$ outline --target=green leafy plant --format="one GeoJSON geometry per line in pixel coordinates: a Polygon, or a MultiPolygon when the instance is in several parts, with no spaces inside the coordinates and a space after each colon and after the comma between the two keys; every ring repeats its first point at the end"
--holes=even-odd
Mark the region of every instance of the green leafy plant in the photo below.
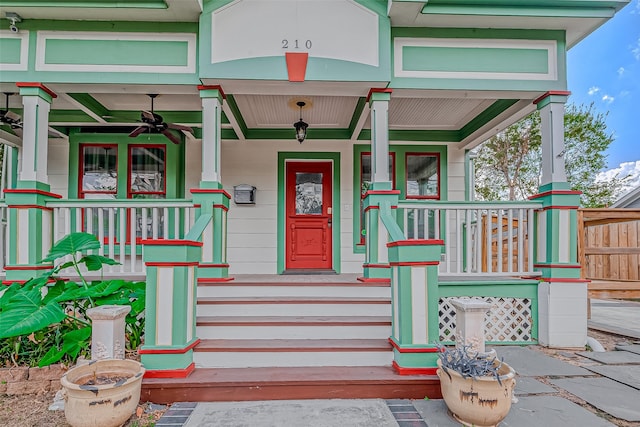
{"type": "Polygon", "coordinates": [[[87,355],[90,346],[91,324],[85,312],[90,308],[102,305],[131,305],[131,310],[126,319],[127,348],[135,350],[141,345],[144,328],[145,282],[133,282],[119,279],[87,282],[80,269],[83,264],[88,271],[99,271],[106,265],[117,265],[117,261],[90,252],[99,249],[101,244],[93,234],[79,232],[67,235],[54,245],[43,262],[54,262],[70,256],[70,261],[62,261],[42,276],[30,280],[22,285],[14,282],[0,297],[0,355],[7,354],[14,365],[24,360],[32,366],[36,360],[41,367],[60,361],[72,363],[81,355],[87,355]],[[73,268],[80,279],[80,283],[62,280],[57,276],[65,268],[73,268]]]}

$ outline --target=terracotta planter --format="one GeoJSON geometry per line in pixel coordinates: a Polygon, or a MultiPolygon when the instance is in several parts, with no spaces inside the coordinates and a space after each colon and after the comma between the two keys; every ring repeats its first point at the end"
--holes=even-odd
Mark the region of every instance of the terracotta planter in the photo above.
{"type": "Polygon", "coordinates": [[[65,393],[65,416],[69,424],[73,427],[116,427],[125,423],[135,411],[140,398],[141,384],[145,369],[139,362],[131,360],[107,359],[97,361],[70,369],[60,380],[62,386],[65,393]],[[93,385],[81,385],[93,378],[101,376],[129,377],[125,380],[121,380],[114,383],[93,385]]]}
{"type": "Polygon", "coordinates": [[[508,365],[503,363],[498,372],[502,385],[493,377],[466,378],[449,368],[447,375],[441,367],[441,360],[437,360],[438,366],[437,374],[440,379],[443,398],[454,418],[466,426],[483,427],[490,427],[497,426],[507,415],[511,406],[513,393],[515,386],[515,371],[508,365]]]}

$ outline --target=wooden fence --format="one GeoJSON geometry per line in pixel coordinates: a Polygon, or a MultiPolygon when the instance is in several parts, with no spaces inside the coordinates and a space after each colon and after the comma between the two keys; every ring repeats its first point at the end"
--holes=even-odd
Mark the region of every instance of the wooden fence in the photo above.
{"type": "Polygon", "coordinates": [[[601,208],[603,209],[579,209],[578,214],[578,255],[582,270],[582,278],[591,280],[589,287],[589,298],[640,298],[640,209],[601,208]]]}

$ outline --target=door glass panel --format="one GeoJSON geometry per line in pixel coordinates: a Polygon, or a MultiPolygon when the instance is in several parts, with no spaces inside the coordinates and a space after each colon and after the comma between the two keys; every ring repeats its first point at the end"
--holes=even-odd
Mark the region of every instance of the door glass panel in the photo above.
{"type": "Polygon", "coordinates": [[[321,215],[323,210],[322,201],[322,193],[323,187],[322,185],[323,173],[308,173],[296,172],[296,215],[321,215]]]}

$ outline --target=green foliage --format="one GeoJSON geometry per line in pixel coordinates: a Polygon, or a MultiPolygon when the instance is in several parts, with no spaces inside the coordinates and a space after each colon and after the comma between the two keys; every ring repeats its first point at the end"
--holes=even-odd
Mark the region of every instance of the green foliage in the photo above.
{"type": "Polygon", "coordinates": [[[72,363],[81,355],[86,356],[90,348],[91,326],[86,311],[90,308],[103,305],[131,305],[131,310],[126,319],[127,348],[135,350],[141,345],[144,329],[145,283],[126,281],[120,279],[87,283],[78,266],[84,264],[89,271],[98,271],[104,266],[118,264],[111,259],[96,255],[81,253],[98,249],[101,245],[95,236],[87,233],[72,233],[59,241],[53,246],[44,261],[54,261],[71,255],[72,261],[62,262],[40,277],[29,280],[23,285],[13,284],[0,297],[0,357],[14,364],[25,362],[30,365],[46,366],[59,361],[72,363]],[[82,283],[60,280],[57,276],[61,270],[73,266],[82,283]]]}
{"type": "MultiPolygon", "coordinates": [[[[476,192],[479,198],[485,200],[524,200],[538,191],[542,166],[540,123],[540,116],[538,112],[534,112],[484,143],[477,152],[477,157],[474,163],[476,167],[476,192]]],[[[617,197],[626,177],[615,177],[608,181],[596,181],[596,175],[606,167],[606,157],[604,153],[615,138],[607,131],[605,114],[595,112],[593,104],[586,106],[567,105],[564,121],[565,133],[565,148],[564,155],[567,179],[572,188],[583,193],[581,201],[584,207],[601,207],[610,205],[617,197]]]]}

